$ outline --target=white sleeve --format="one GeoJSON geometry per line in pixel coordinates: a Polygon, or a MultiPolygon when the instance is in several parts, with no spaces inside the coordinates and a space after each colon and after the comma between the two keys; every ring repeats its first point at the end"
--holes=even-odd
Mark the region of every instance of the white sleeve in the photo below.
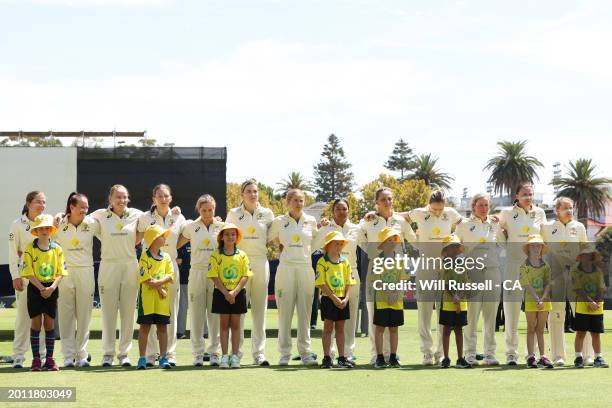
{"type": "Polygon", "coordinates": [[[462,220],[463,218],[454,208],[450,207],[449,210],[449,217],[450,219],[452,224],[456,224],[462,220]]]}
{"type": "Polygon", "coordinates": [[[228,223],[232,223],[236,225],[237,225],[237,221],[235,213],[231,208],[229,212],[228,210],[227,216],[225,222],[228,223]]]}
{"type": "Polygon", "coordinates": [[[267,238],[268,242],[271,242],[277,239],[279,239],[280,227],[280,220],[281,219],[277,218],[273,220],[273,221],[268,232],[268,234],[267,238]]]}
{"type": "Polygon", "coordinates": [[[148,225],[146,225],[146,220],[145,222],[146,214],[144,213],[139,216],[137,224],[137,231],[141,233],[143,233],[146,229],[148,225]]]}
{"type": "Polygon", "coordinates": [[[311,248],[313,252],[319,249],[322,249],[324,239],[326,235],[331,229],[324,227],[323,227],[316,232],[313,232],[313,237],[311,245],[311,248]]]}
{"type": "Polygon", "coordinates": [[[12,280],[16,279],[20,277],[20,273],[19,268],[20,258],[18,254],[19,242],[21,238],[20,233],[20,229],[17,223],[12,223],[10,229],[8,243],[8,247],[9,269],[11,276],[12,280]]]}
{"type": "Polygon", "coordinates": [[[402,226],[402,234],[404,239],[410,243],[413,243],[417,241],[417,238],[409,222],[405,221],[402,226]]]}

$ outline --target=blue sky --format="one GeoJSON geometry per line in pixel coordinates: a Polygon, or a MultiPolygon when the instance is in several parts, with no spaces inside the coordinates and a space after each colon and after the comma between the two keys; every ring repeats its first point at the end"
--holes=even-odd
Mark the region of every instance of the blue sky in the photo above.
{"type": "Polygon", "coordinates": [[[609,111],[612,88],[612,5],[606,1],[345,1],[227,0],[223,1],[121,0],[0,0],[0,125],[5,130],[110,130],[147,130],[149,137],[182,145],[228,146],[228,180],[237,181],[253,176],[272,185],[294,169],[310,176],[326,138],[331,132],[340,136],[360,186],[384,170],[382,166],[397,139],[404,137],[417,153],[432,153],[440,158],[439,165],[455,177],[455,194],[466,186],[471,194],[484,189],[487,175],[481,170],[500,140],[529,140],[529,151],[545,164],[537,190],[551,193],[552,162],[592,157],[603,175],[612,176],[609,135],[612,128],[609,111]]]}

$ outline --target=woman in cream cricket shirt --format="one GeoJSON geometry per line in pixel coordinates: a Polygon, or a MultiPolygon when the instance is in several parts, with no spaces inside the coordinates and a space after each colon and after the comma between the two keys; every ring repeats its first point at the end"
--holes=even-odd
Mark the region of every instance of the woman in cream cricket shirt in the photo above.
{"type": "Polygon", "coordinates": [[[268,240],[281,242],[282,248],[275,280],[275,291],[279,321],[278,340],[280,356],[279,365],[288,365],[290,358],[292,345],[291,336],[291,325],[294,309],[297,309],[298,320],[297,343],[298,351],[301,357],[301,363],[305,365],[316,365],[317,361],[311,353],[310,322],[315,285],[315,277],[311,262],[311,243],[317,232],[317,224],[315,219],[303,212],[305,196],[301,190],[293,189],[287,193],[286,201],[289,208],[288,213],[273,220],[268,236],[268,240]]]}
{"type": "MultiPolygon", "coordinates": [[[[226,222],[231,223],[239,227],[244,236],[238,248],[247,254],[253,275],[247,282],[246,287],[247,302],[251,305],[250,311],[252,319],[251,348],[254,364],[261,366],[269,366],[265,353],[266,336],[265,331],[268,296],[269,268],[267,257],[267,241],[268,229],[275,217],[271,210],[260,205],[257,182],[251,178],[241,184],[241,194],[242,202],[239,207],[232,209],[228,212],[226,222]]],[[[244,339],[244,331],[241,329],[241,350],[244,339]]],[[[240,327],[244,327],[244,315],[241,315],[242,323],[240,327]]]]}

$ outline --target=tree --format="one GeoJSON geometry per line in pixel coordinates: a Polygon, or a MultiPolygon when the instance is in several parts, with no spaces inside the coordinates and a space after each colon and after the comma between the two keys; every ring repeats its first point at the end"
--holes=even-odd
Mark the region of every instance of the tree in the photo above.
{"type": "Polygon", "coordinates": [[[138,140],[138,143],[140,143],[142,147],[154,147],[156,144],[156,139],[151,139],[143,138],[138,140]]]}
{"type": "Polygon", "coordinates": [[[450,183],[455,179],[447,173],[442,172],[439,168],[436,168],[438,158],[434,157],[430,154],[422,154],[417,157],[415,161],[415,167],[412,174],[407,178],[413,180],[423,180],[428,186],[446,189],[451,189],[450,183]]]}
{"type": "Polygon", "coordinates": [[[533,156],[527,155],[525,149],[527,141],[512,142],[508,141],[502,141],[497,143],[500,148],[497,155],[490,159],[483,170],[490,170],[491,174],[487,182],[493,184],[494,192],[503,194],[504,193],[511,197],[519,184],[523,182],[532,182],[538,178],[535,168],[543,167],[542,163],[533,156]]]}
{"type": "Polygon", "coordinates": [[[286,197],[288,191],[292,189],[299,189],[305,192],[311,192],[312,188],[310,184],[301,174],[300,172],[291,172],[286,179],[280,180],[282,181],[276,184],[279,186],[278,192],[283,198],[286,197]]]}
{"type": "Polygon", "coordinates": [[[605,213],[606,203],[610,198],[607,190],[607,186],[612,180],[604,177],[595,177],[595,166],[590,159],[585,159],[581,158],[572,163],[571,161],[567,170],[567,176],[556,179],[551,184],[555,185],[558,189],[556,197],[566,196],[570,198],[574,201],[579,221],[586,225],[589,214],[598,217],[605,213]]]}
{"type": "MultiPolygon", "coordinates": [[[[349,205],[349,218],[352,222],[357,223],[361,220],[368,210],[365,205],[365,201],[357,197],[352,193],[349,193],[343,198],[346,199],[349,205]]],[[[331,220],[333,217],[333,204],[334,200],[329,201],[327,206],[322,215],[331,220]]]]}
{"type": "Polygon", "coordinates": [[[344,197],[351,192],[353,184],[353,174],[349,171],[351,164],[346,160],[344,151],[340,144],[339,138],[332,133],[328,138],[327,144],[324,144],[321,161],[314,167],[315,181],[315,191],[317,200],[322,201],[329,201],[337,198],[344,197]]]}
{"type": "Polygon", "coordinates": [[[407,143],[401,138],[395,145],[391,155],[388,160],[383,166],[389,170],[400,172],[400,180],[404,179],[405,175],[415,167],[415,156],[412,150],[407,143]]]}
{"type": "Polygon", "coordinates": [[[59,147],[63,146],[63,145],[60,139],[50,136],[52,137],[11,137],[4,139],[0,142],[0,146],[9,147],[9,146],[26,147],[59,147]]]}
{"type": "Polygon", "coordinates": [[[365,208],[371,210],[375,208],[375,193],[377,189],[384,186],[390,188],[394,194],[394,209],[397,211],[405,211],[420,207],[427,205],[431,190],[429,186],[422,180],[406,180],[398,181],[395,177],[385,174],[380,174],[378,178],[367,184],[362,187],[361,191],[365,208]]]}

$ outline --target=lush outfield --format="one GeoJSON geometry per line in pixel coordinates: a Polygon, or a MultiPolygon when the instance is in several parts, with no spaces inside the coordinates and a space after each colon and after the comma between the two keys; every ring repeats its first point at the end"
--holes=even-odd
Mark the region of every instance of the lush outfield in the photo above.
{"type": "MultiPolygon", "coordinates": [[[[145,372],[117,367],[100,368],[100,340],[91,341],[90,348],[95,366],[85,369],[63,369],[58,373],[31,373],[26,370],[16,371],[6,365],[0,365],[0,386],[75,386],[77,390],[77,403],[69,406],[105,407],[126,406],[214,406],[213,404],[234,404],[238,406],[302,406],[306,404],[324,406],[388,406],[396,408],[403,406],[427,407],[454,406],[484,407],[540,405],[607,407],[612,406],[612,369],[592,369],[556,368],[552,370],[528,370],[521,367],[481,367],[469,370],[427,368],[421,367],[416,330],[416,310],[405,310],[407,324],[401,329],[399,352],[405,368],[397,369],[374,370],[367,366],[369,345],[368,338],[358,338],[357,344],[358,368],[349,371],[306,368],[295,363],[285,368],[273,366],[268,369],[250,366],[251,360],[247,355],[243,360],[244,368],[237,370],[222,370],[206,367],[198,369],[190,366],[191,360],[189,340],[180,340],[178,356],[180,365],[171,370],[150,369],[145,372]]],[[[603,335],[604,355],[612,362],[612,311],[607,311],[605,323],[609,330],[603,335]]],[[[0,331],[11,327],[14,310],[0,308],[0,331]]],[[[268,340],[267,355],[273,364],[277,363],[276,338],[268,340]]],[[[11,354],[11,341],[0,341],[0,355],[11,354]]],[[[504,348],[503,333],[498,333],[498,359],[502,360],[504,348]]],[[[276,328],[276,310],[269,310],[269,328],[276,328]]],[[[321,343],[318,337],[313,339],[313,351],[321,355],[321,343]]],[[[568,334],[568,356],[573,357],[573,335],[568,334]]],[[[524,347],[524,319],[521,319],[520,348],[524,347]]],[[[93,329],[99,329],[99,310],[95,310],[93,329]]],[[[135,363],[137,356],[136,341],[130,355],[135,363]]],[[[455,352],[451,350],[451,357],[455,358],[455,352]]]]}

